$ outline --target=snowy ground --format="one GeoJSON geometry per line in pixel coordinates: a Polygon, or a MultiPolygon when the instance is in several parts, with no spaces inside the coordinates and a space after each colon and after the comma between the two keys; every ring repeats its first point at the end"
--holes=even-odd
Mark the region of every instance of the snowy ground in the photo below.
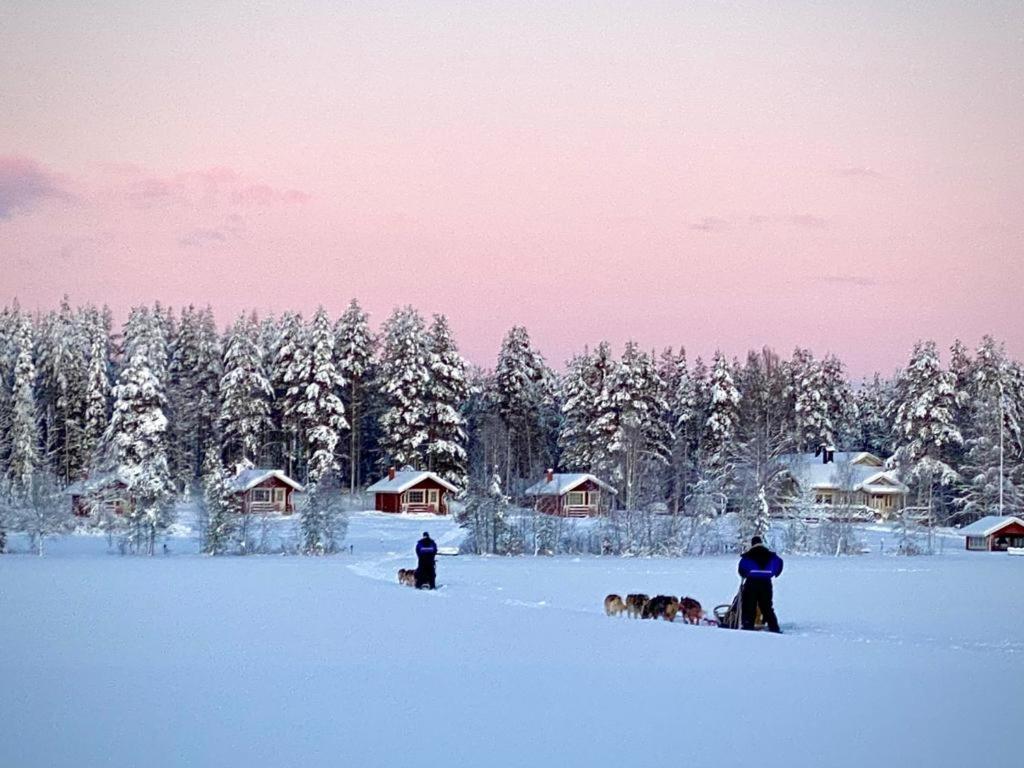
{"type": "Polygon", "coordinates": [[[1015,766],[1022,763],[1015,732],[998,726],[1024,720],[1024,598],[1021,591],[1024,558],[965,553],[948,543],[943,555],[910,559],[874,553],[855,558],[789,557],[776,593],[785,636],[605,618],[600,604],[607,591],[692,594],[707,606],[730,599],[736,587],[735,559],[485,558],[462,556],[439,560],[440,592],[418,592],[395,584],[395,569],[413,564],[412,545],[425,527],[443,544],[459,538],[449,522],[368,514],[354,516],[348,537],[353,553],[322,559],[280,556],[203,558],[188,538],[173,539],[170,555],[150,558],[107,555],[105,538],[74,536],[50,543],[46,557],[0,556],[0,766],[186,765],[251,766],[705,765],[812,766],[1015,766]]]}

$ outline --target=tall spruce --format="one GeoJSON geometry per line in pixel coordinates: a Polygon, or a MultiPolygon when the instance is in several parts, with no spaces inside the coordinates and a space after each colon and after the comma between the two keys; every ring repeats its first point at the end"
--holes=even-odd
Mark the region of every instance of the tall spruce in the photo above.
{"type": "Polygon", "coordinates": [[[362,470],[364,446],[370,403],[375,341],[369,325],[369,319],[356,300],[352,299],[348,307],[335,326],[335,359],[337,368],[345,383],[340,393],[349,421],[348,452],[348,468],[349,492],[354,493],[362,484],[362,470]]]}
{"type": "Polygon", "coordinates": [[[427,426],[426,465],[428,469],[437,473],[461,490],[466,488],[468,480],[465,421],[462,410],[469,395],[465,361],[459,353],[446,317],[436,313],[428,333],[430,379],[426,394],[427,410],[427,426]]]}
{"type": "Polygon", "coordinates": [[[395,310],[384,324],[380,372],[380,391],[383,402],[383,410],[380,418],[382,461],[394,465],[422,468],[424,464],[430,414],[427,400],[431,377],[428,355],[428,341],[423,318],[415,308],[407,306],[395,310]]]}
{"type": "Polygon", "coordinates": [[[260,452],[270,423],[270,403],[273,397],[273,392],[263,364],[263,354],[259,342],[259,327],[255,317],[241,315],[229,332],[224,357],[224,372],[220,384],[221,402],[219,420],[222,435],[224,456],[228,462],[243,460],[254,462],[260,458],[260,452]]]}

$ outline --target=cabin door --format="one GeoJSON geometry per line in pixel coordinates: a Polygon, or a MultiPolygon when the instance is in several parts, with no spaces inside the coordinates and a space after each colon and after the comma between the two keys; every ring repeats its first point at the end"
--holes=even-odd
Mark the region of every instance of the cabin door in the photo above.
{"type": "Polygon", "coordinates": [[[428,489],[428,504],[434,512],[438,511],[439,498],[437,489],[428,489]]]}

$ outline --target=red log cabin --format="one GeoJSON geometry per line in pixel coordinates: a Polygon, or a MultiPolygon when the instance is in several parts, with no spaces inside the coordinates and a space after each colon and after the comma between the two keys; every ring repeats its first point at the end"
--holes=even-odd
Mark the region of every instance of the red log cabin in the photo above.
{"type": "Polygon", "coordinates": [[[134,503],[128,492],[128,482],[121,474],[115,471],[96,472],[67,486],[64,493],[70,498],[72,513],[78,517],[87,517],[95,511],[121,515],[131,511],[134,503]]]}
{"type": "Polygon", "coordinates": [[[550,515],[570,517],[590,517],[605,513],[610,507],[612,498],[617,494],[617,490],[590,473],[556,473],[549,468],[544,479],[526,490],[525,495],[534,498],[535,509],[539,512],[550,515]]]}
{"type": "Polygon", "coordinates": [[[447,494],[457,492],[458,488],[433,472],[414,470],[407,467],[397,472],[393,466],[386,476],[369,487],[367,491],[375,494],[375,510],[392,513],[429,513],[443,515],[448,514],[447,494]]]}
{"type": "Polygon", "coordinates": [[[294,492],[303,492],[303,487],[280,470],[255,468],[241,470],[232,481],[232,489],[242,497],[241,513],[271,512],[288,515],[294,512],[294,492]]]}
{"type": "Polygon", "coordinates": [[[968,551],[975,551],[1005,552],[1011,547],[1017,548],[1024,547],[1024,520],[1014,516],[986,516],[971,524],[960,529],[959,533],[965,537],[965,546],[968,551]]]}

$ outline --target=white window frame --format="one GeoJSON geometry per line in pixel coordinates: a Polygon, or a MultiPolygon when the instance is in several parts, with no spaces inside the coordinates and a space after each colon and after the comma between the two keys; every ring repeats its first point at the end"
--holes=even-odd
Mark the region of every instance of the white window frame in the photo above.
{"type": "Polygon", "coordinates": [[[424,490],[420,489],[410,490],[406,492],[407,504],[421,504],[426,503],[426,495],[424,490]],[[418,500],[413,498],[414,494],[418,496],[418,500]]]}
{"type": "Polygon", "coordinates": [[[286,500],[286,490],[283,488],[274,488],[273,491],[273,501],[276,503],[284,503],[286,500]]]}
{"type": "Polygon", "coordinates": [[[272,498],[271,489],[265,488],[253,488],[250,493],[250,498],[253,503],[263,503],[270,502],[272,498]]]}
{"type": "Polygon", "coordinates": [[[566,495],[567,497],[566,502],[567,506],[587,506],[586,500],[588,499],[585,491],[568,491],[566,495]],[[575,497],[576,501],[573,501],[575,497]]]}
{"type": "Polygon", "coordinates": [[[428,489],[427,503],[436,506],[439,502],[439,493],[437,489],[428,489]]]}
{"type": "Polygon", "coordinates": [[[599,507],[600,501],[601,491],[589,491],[587,495],[587,505],[591,507],[599,507]]]}

